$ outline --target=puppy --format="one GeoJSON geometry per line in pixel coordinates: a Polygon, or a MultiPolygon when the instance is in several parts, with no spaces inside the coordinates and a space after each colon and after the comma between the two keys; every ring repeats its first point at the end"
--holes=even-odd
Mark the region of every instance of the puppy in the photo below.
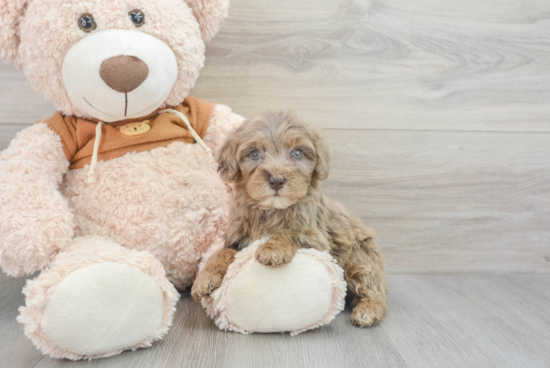
{"type": "Polygon", "coordinates": [[[224,144],[218,156],[220,174],[224,180],[234,183],[234,201],[229,221],[229,229],[226,235],[225,249],[220,250],[209,259],[193,285],[192,296],[197,302],[221,285],[223,278],[237,251],[247,246],[255,240],[270,236],[269,240],[259,247],[255,255],[258,262],[269,267],[280,267],[290,262],[299,248],[312,248],[330,253],[344,270],[348,288],[354,298],[351,322],[358,326],[370,326],[380,321],[387,310],[386,283],[383,256],[380,249],[374,242],[374,231],[361,223],[359,219],[350,217],[341,205],[323,196],[318,183],[328,177],[330,156],[327,145],[319,133],[292,114],[284,112],[272,112],[257,116],[243,123],[224,144]]]}

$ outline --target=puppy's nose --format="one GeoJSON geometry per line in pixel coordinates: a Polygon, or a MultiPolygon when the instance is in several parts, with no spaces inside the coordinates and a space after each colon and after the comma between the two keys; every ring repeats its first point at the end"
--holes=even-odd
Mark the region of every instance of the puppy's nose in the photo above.
{"type": "Polygon", "coordinates": [[[100,76],[106,84],[117,92],[126,93],[133,91],[141,85],[147,78],[149,73],[149,69],[147,64],[139,58],[132,56],[117,56],[106,60],[102,64],[100,70],[100,76]]]}
{"type": "Polygon", "coordinates": [[[283,177],[273,176],[271,176],[269,180],[269,184],[272,189],[278,191],[276,190],[280,190],[284,185],[286,181],[283,177]]]}

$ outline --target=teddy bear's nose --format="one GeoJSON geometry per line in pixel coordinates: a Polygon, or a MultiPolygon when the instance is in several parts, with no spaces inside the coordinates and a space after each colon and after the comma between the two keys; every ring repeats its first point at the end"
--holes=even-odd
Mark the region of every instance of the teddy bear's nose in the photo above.
{"type": "Polygon", "coordinates": [[[100,76],[106,84],[117,92],[126,93],[133,91],[137,88],[147,79],[149,72],[149,68],[147,64],[139,58],[132,56],[117,56],[106,60],[102,64],[100,70],[100,76]]]}

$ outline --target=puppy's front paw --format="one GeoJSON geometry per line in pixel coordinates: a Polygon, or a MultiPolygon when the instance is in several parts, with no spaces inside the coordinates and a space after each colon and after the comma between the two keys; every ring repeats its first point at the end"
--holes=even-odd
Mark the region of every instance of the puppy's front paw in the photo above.
{"type": "Polygon", "coordinates": [[[255,254],[257,261],[262,264],[267,266],[276,268],[281,267],[285,265],[291,261],[296,253],[297,248],[294,244],[290,244],[286,242],[282,241],[277,242],[277,241],[268,240],[265,244],[259,246],[255,254]]]}
{"type": "Polygon", "coordinates": [[[359,303],[353,310],[351,318],[351,323],[356,326],[361,327],[366,327],[371,326],[377,323],[382,319],[384,315],[386,310],[385,305],[378,301],[365,299],[362,299],[359,303]]]}
{"type": "Polygon", "coordinates": [[[203,297],[210,294],[214,291],[221,286],[224,276],[221,272],[209,271],[205,269],[199,274],[192,287],[191,291],[191,295],[195,301],[200,302],[203,297]]]}

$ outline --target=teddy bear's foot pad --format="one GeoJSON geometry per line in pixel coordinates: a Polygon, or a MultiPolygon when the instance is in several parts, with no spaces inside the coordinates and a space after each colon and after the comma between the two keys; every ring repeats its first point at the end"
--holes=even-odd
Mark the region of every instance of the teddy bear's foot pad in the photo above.
{"type": "Polygon", "coordinates": [[[161,263],[149,252],[131,250],[118,245],[108,238],[89,236],[74,239],[69,249],[59,254],[49,268],[43,271],[37,278],[28,281],[23,291],[26,296],[25,306],[21,307],[18,321],[24,325],[26,335],[45,353],[54,358],[64,358],[73,360],[102,358],[118,354],[125,350],[149,347],[166,334],[171,324],[179,294],[168,279],[161,263]]]}
{"type": "Polygon", "coordinates": [[[114,263],[100,263],[73,272],[59,285],[46,306],[41,324],[43,331],[51,341],[64,350],[83,355],[97,355],[132,347],[154,333],[161,323],[164,305],[162,291],[152,277],[135,268],[126,265],[114,263]]]}
{"type": "Polygon", "coordinates": [[[255,251],[266,239],[254,243],[237,254],[234,261],[229,267],[221,286],[210,295],[202,298],[202,303],[219,328],[244,333],[258,332],[262,333],[289,332],[293,335],[330,323],[344,307],[344,300],[346,293],[346,285],[343,271],[329,254],[311,249],[300,249],[291,262],[280,268],[265,267],[255,260],[255,251]]]}

